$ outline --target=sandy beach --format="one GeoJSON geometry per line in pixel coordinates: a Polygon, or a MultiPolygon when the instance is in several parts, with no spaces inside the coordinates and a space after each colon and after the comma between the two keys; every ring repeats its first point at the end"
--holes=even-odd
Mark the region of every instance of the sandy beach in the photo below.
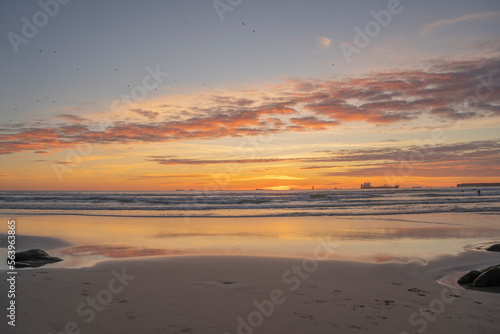
{"type": "MultiPolygon", "coordinates": [[[[69,269],[45,267],[18,271],[16,286],[17,290],[17,309],[15,330],[3,321],[0,327],[2,333],[219,333],[423,333],[498,333],[500,320],[500,299],[498,294],[454,288],[437,282],[445,276],[500,262],[500,253],[469,250],[453,256],[449,255],[427,262],[392,263],[364,263],[360,262],[320,260],[329,249],[318,246],[315,258],[290,258],[235,256],[177,256],[105,261],[88,268],[69,269]]],[[[4,278],[0,284],[1,291],[7,291],[7,283],[4,278]]]]}

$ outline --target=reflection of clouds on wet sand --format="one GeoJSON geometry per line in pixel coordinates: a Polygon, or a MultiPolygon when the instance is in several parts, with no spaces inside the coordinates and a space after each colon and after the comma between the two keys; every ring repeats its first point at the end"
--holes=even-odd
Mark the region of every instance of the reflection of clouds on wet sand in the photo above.
{"type": "Polygon", "coordinates": [[[471,245],[500,240],[500,229],[495,228],[496,216],[457,213],[453,214],[436,214],[395,216],[382,216],[357,218],[333,217],[271,217],[249,218],[192,218],[188,224],[181,218],[154,218],[140,219],[128,217],[46,216],[22,217],[23,228],[39,235],[59,238],[72,243],[73,247],[66,245],[53,248],[50,254],[65,259],[61,263],[50,266],[75,267],[90,266],[104,260],[124,258],[181,255],[237,255],[291,257],[299,258],[310,257],[320,239],[338,246],[329,256],[329,260],[355,260],[373,262],[425,262],[444,254],[458,254],[471,245]]]}
{"type": "Polygon", "coordinates": [[[452,227],[413,227],[411,228],[384,228],[362,229],[336,230],[334,237],[341,239],[360,239],[364,240],[369,239],[377,239],[381,240],[386,239],[398,239],[402,238],[421,239],[435,239],[458,238],[469,238],[488,237],[494,232],[498,233],[498,229],[488,228],[480,228],[466,227],[462,228],[452,227]]]}
{"type": "MultiPolygon", "coordinates": [[[[64,240],[58,238],[48,237],[44,237],[28,235],[21,235],[17,234],[16,237],[16,248],[18,251],[22,251],[35,248],[46,250],[50,250],[59,248],[63,247],[67,247],[72,244],[64,240]]],[[[7,240],[7,234],[3,233],[0,233],[0,240],[7,240]]],[[[8,244],[0,242],[0,248],[6,248],[8,244]]]]}
{"type": "Polygon", "coordinates": [[[299,238],[315,238],[328,236],[330,238],[344,240],[364,240],[371,239],[375,240],[408,238],[417,239],[435,239],[458,238],[470,238],[487,237],[499,230],[485,227],[420,227],[402,228],[398,227],[392,228],[365,228],[361,229],[354,226],[352,228],[344,229],[332,226],[327,230],[320,230],[293,232],[285,232],[281,233],[277,232],[256,233],[243,231],[235,232],[226,232],[220,231],[212,233],[208,232],[178,233],[180,232],[160,232],[153,235],[153,238],[179,238],[202,237],[237,237],[260,238],[301,237],[299,238]]]}
{"type": "Polygon", "coordinates": [[[134,257],[151,256],[166,255],[185,254],[185,251],[175,250],[161,249],[139,248],[131,246],[100,245],[84,245],[64,249],[60,251],[64,254],[77,256],[100,255],[109,258],[125,258],[134,257]]]}
{"type": "Polygon", "coordinates": [[[101,245],[81,245],[57,250],[52,252],[63,258],[62,262],[50,266],[53,267],[76,268],[86,267],[90,267],[99,262],[112,259],[118,259],[144,257],[155,256],[180,255],[191,253],[190,252],[181,250],[144,248],[131,246],[101,245]]]}
{"type": "Polygon", "coordinates": [[[212,237],[216,236],[235,237],[248,237],[269,238],[276,237],[276,235],[265,234],[253,233],[244,232],[226,233],[221,232],[219,233],[188,233],[166,232],[161,232],[152,236],[155,238],[166,238],[189,237],[212,237]]]}

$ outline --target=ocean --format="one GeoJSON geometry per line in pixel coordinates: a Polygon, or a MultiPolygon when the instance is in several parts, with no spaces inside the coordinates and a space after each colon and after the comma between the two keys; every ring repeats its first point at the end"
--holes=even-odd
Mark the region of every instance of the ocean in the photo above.
{"type": "Polygon", "coordinates": [[[482,249],[493,242],[500,242],[500,188],[483,188],[479,197],[475,188],[405,188],[397,189],[306,190],[274,191],[261,190],[247,191],[94,192],[22,191],[0,192],[0,217],[5,217],[5,224],[0,225],[0,235],[6,236],[7,220],[15,219],[18,238],[17,248],[24,249],[34,248],[51,249],[51,254],[66,259],[51,267],[75,267],[90,266],[105,259],[161,255],[241,255],[291,257],[300,258],[312,256],[318,242],[327,242],[337,247],[328,259],[344,259],[374,262],[398,261],[403,262],[431,260],[445,254],[457,254],[468,249],[482,249]],[[67,246],[55,246],[44,241],[53,238],[64,241],[67,246]],[[29,242],[33,236],[48,238],[36,243],[29,242]]]}
{"type": "Polygon", "coordinates": [[[481,188],[482,196],[478,196],[476,188],[427,188],[393,189],[313,190],[269,191],[265,190],[245,191],[172,191],[140,192],[70,192],[48,191],[0,191],[0,215],[72,215],[138,217],[283,217],[306,216],[353,216],[464,212],[500,214],[500,187],[481,188]]]}

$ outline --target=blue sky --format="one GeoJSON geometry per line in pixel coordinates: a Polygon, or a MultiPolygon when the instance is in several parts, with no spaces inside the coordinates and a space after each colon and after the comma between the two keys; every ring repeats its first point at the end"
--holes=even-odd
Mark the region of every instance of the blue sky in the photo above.
{"type": "MultiPolygon", "coordinates": [[[[204,83],[218,86],[237,85],[252,82],[260,83],[275,82],[284,77],[314,77],[320,75],[348,75],[385,66],[390,67],[421,58],[467,52],[459,49],[476,40],[496,38],[500,22],[499,17],[483,20],[473,20],[436,29],[427,37],[418,36],[425,24],[475,13],[500,10],[500,1],[402,1],[403,12],[392,17],[391,22],[351,64],[346,63],[337,45],[352,40],[355,26],[362,27],[371,20],[370,11],[386,9],[388,1],[244,1],[231,12],[224,12],[224,21],[220,21],[211,1],[112,1],[94,2],[73,0],[59,8],[58,14],[49,21],[27,45],[20,45],[20,52],[15,54],[7,38],[3,37],[0,45],[2,58],[1,69],[4,79],[0,84],[4,94],[0,106],[3,112],[22,121],[10,111],[15,106],[23,114],[38,114],[36,98],[47,96],[61,103],[70,103],[111,99],[123,92],[127,83],[134,84],[142,78],[145,66],[159,64],[172,75],[164,86],[172,85],[173,77],[178,80],[177,87],[196,88],[204,83]],[[331,39],[332,47],[323,51],[317,43],[320,36],[331,39]]],[[[41,9],[36,2],[2,2],[1,36],[11,32],[20,33],[23,16],[29,18],[41,9]]]]}

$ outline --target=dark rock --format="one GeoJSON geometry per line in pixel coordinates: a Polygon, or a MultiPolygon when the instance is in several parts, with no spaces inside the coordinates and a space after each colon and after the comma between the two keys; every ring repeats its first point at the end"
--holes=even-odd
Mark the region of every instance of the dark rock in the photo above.
{"type": "Polygon", "coordinates": [[[39,267],[49,263],[52,263],[62,261],[62,259],[56,257],[52,257],[48,255],[45,251],[38,249],[32,249],[27,251],[21,252],[17,252],[15,256],[15,268],[30,267],[39,267]]]}
{"type": "Polygon", "coordinates": [[[27,263],[23,262],[15,262],[15,268],[20,268],[31,267],[31,265],[27,263]]]}
{"type": "Polygon", "coordinates": [[[485,249],[488,251],[491,251],[500,252],[500,244],[496,244],[491,246],[485,249]]]}
{"type": "Polygon", "coordinates": [[[476,278],[481,275],[481,272],[476,270],[473,270],[469,272],[461,277],[457,282],[460,284],[469,284],[473,283],[476,278]]]}
{"type": "Polygon", "coordinates": [[[485,287],[500,286],[500,266],[496,266],[483,272],[475,279],[472,285],[474,287],[485,287]]]}
{"type": "Polygon", "coordinates": [[[491,269],[495,268],[499,268],[500,266],[500,265],[493,265],[495,266],[491,266],[486,268],[481,269],[480,272],[483,273],[491,269]]]}

